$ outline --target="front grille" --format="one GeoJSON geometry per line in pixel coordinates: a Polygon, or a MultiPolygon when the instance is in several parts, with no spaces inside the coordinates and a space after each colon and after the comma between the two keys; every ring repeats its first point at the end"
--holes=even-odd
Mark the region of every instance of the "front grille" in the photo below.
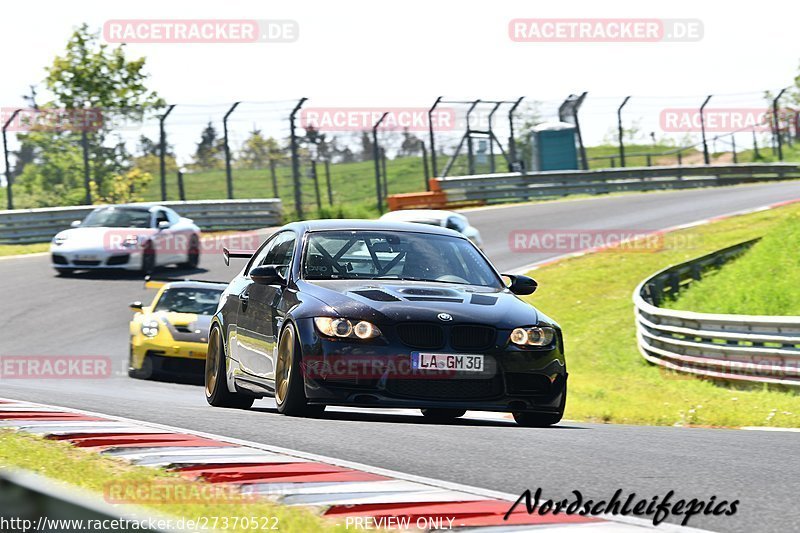
{"type": "Polygon", "coordinates": [[[397,332],[401,341],[409,347],[421,349],[438,349],[443,347],[445,343],[445,335],[442,327],[436,324],[414,323],[409,323],[405,324],[401,324],[397,326],[397,332]]]}
{"type": "Polygon", "coordinates": [[[416,379],[402,380],[388,380],[386,384],[386,391],[394,395],[413,398],[430,399],[469,400],[478,399],[492,398],[502,394],[502,383],[497,379],[428,379],[421,377],[416,379]]]}
{"type": "Polygon", "coordinates": [[[129,254],[124,254],[122,255],[115,255],[109,258],[106,263],[108,266],[128,264],[129,260],[129,254]]]}
{"type": "Polygon", "coordinates": [[[476,351],[488,349],[494,345],[496,337],[496,332],[495,328],[489,326],[473,325],[459,325],[451,327],[450,345],[457,350],[476,350],[476,351]]]}
{"type": "Polygon", "coordinates": [[[72,263],[77,266],[96,266],[100,265],[101,262],[98,260],[73,260],[72,263]]]}
{"type": "Polygon", "coordinates": [[[63,265],[67,265],[68,264],[68,260],[63,255],[57,254],[53,254],[52,257],[52,262],[55,264],[63,265]]]}

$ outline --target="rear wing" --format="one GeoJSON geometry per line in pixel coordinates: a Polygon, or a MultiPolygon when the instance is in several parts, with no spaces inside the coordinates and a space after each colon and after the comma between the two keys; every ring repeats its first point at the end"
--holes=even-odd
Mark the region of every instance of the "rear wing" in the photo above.
{"type": "Polygon", "coordinates": [[[239,258],[248,259],[252,257],[256,252],[255,250],[230,250],[223,247],[223,259],[227,267],[228,265],[229,267],[231,258],[239,258]]]}

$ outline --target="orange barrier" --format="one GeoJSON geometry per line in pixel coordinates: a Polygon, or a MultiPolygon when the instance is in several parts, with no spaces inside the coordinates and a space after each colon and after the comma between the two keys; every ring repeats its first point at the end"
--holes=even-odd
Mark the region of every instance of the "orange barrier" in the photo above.
{"type": "Polygon", "coordinates": [[[439,191],[432,191],[430,192],[396,194],[388,196],[387,200],[389,209],[392,211],[404,209],[418,208],[437,209],[446,208],[448,205],[446,193],[439,191]]]}

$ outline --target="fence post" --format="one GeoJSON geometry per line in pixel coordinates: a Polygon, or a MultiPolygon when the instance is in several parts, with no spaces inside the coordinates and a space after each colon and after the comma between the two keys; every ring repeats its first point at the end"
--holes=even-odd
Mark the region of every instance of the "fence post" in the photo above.
{"type": "Polygon", "coordinates": [[[16,109],[2,127],[2,135],[4,156],[6,181],[7,187],[7,209],[12,210],[14,209],[13,204],[12,179],[10,168],[9,157],[7,142],[7,129],[22,109],[16,109]]]}
{"type": "Polygon", "coordinates": [[[381,175],[380,152],[377,135],[377,130],[379,126],[388,114],[388,112],[385,112],[374,125],[372,130],[373,142],[373,155],[375,171],[377,206],[379,213],[382,214],[383,212],[381,185],[381,175]]]}
{"type": "Polygon", "coordinates": [[[228,123],[228,118],[238,106],[241,103],[237,101],[229,109],[223,117],[224,141],[225,163],[226,175],[227,195],[228,199],[233,199],[233,184],[232,180],[231,157],[229,146],[228,123]]]}
{"type": "Polygon", "coordinates": [[[525,97],[520,97],[513,105],[509,111],[508,117],[509,121],[509,172],[512,172],[517,159],[516,148],[516,144],[514,132],[513,115],[517,108],[525,97]]]}
{"type": "Polygon", "coordinates": [[[279,198],[279,194],[277,178],[276,171],[276,161],[270,157],[269,164],[274,198],[279,198]]]}
{"type": "Polygon", "coordinates": [[[166,136],[164,124],[166,119],[177,104],[169,105],[165,113],[159,117],[159,147],[160,175],[161,195],[162,201],[167,201],[166,175],[165,157],[166,153],[166,136]]]}
{"type": "Polygon", "coordinates": [[[383,191],[384,197],[388,198],[387,163],[386,153],[384,148],[381,148],[380,153],[381,151],[382,182],[383,180],[383,191]]]}
{"type": "Polygon", "coordinates": [[[84,182],[85,190],[85,202],[88,206],[92,204],[91,185],[91,177],[89,165],[88,136],[86,129],[86,125],[84,124],[81,131],[81,141],[83,157],[84,182]]]}
{"type": "Polygon", "coordinates": [[[325,173],[327,190],[329,205],[333,206],[333,198],[331,181],[330,168],[330,160],[326,159],[324,162],[325,168],[325,173]]]}
{"type": "Polygon", "coordinates": [[[736,149],[735,136],[733,133],[731,136],[731,140],[733,156],[733,160],[734,164],[738,164],[737,152],[736,149]]]}
{"type": "Polygon", "coordinates": [[[420,147],[422,152],[423,166],[424,178],[426,191],[430,191],[430,187],[429,178],[430,180],[428,161],[428,155],[426,147],[424,141],[420,140],[420,147]]]}
{"type": "Polygon", "coordinates": [[[388,114],[386,111],[374,125],[372,130],[373,140],[373,155],[375,171],[377,203],[377,207],[380,214],[383,213],[381,186],[381,176],[380,153],[378,144],[377,131],[379,126],[388,114]]]}
{"type": "Polygon", "coordinates": [[[624,133],[621,114],[623,108],[627,103],[632,96],[626,96],[621,104],[618,108],[617,112],[618,122],[619,155],[620,159],[620,163],[621,167],[626,167],[625,161],[624,140],[624,133]]]}
{"type": "Polygon", "coordinates": [[[780,124],[778,114],[778,104],[779,100],[787,89],[783,88],[781,90],[773,101],[772,105],[773,109],[773,115],[774,131],[777,143],[777,153],[779,161],[783,161],[782,138],[781,139],[780,124]]]}
{"type": "Polygon", "coordinates": [[[753,144],[754,154],[754,160],[760,159],[759,147],[758,147],[756,131],[753,128],[752,133],[753,144]]]}
{"type": "Polygon", "coordinates": [[[294,189],[295,210],[299,219],[303,219],[303,212],[300,175],[298,147],[297,137],[295,131],[295,118],[297,113],[308,98],[304,97],[300,99],[290,115],[290,142],[292,170],[294,189]]]}
{"type": "Polygon", "coordinates": [[[318,178],[316,166],[316,160],[312,159],[311,164],[311,174],[315,187],[315,193],[318,210],[321,210],[322,206],[321,197],[318,178]]]}
{"type": "Polygon", "coordinates": [[[704,161],[705,165],[710,165],[710,159],[706,137],[704,119],[704,114],[703,116],[704,109],[713,95],[708,95],[703,103],[700,108],[700,115],[701,129],[703,149],[704,157],[704,161]]]}
{"type": "Polygon", "coordinates": [[[440,96],[436,100],[428,112],[429,128],[429,133],[431,156],[432,171],[434,177],[438,175],[437,163],[435,145],[434,123],[433,118],[433,112],[444,97],[440,96]]]}
{"type": "Polygon", "coordinates": [[[177,172],[177,175],[179,195],[179,199],[182,201],[186,200],[185,194],[183,176],[184,178],[184,169],[180,168],[177,172]]]}

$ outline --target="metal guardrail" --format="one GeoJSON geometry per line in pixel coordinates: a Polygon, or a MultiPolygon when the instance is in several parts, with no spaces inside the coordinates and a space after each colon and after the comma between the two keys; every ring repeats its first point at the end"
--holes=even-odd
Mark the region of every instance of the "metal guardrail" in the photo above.
{"type": "MultiPolygon", "coordinates": [[[[193,219],[200,228],[205,231],[232,230],[248,230],[282,224],[282,205],[280,199],[254,199],[252,200],[222,200],[172,201],[156,203],[172,208],[182,216],[193,219]]],[[[0,211],[0,244],[14,244],[46,242],[59,232],[70,227],[72,221],[82,219],[93,209],[99,206],[77,206],[73,207],[45,208],[0,211]]]]}
{"type": "MultiPolygon", "coordinates": [[[[597,194],[624,191],[640,191],[662,189],[677,189],[726,185],[777,180],[800,179],[800,165],[791,163],[765,164],[754,164],[645,167],[630,167],[613,169],[554,171],[531,173],[504,173],[456,177],[434,178],[431,182],[433,192],[445,192],[448,204],[487,203],[527,200],[532,198],[555,197],[573,194],[597,194]]],[[[405,204],[413,203],[412,195],[401,195],[405,204]]],[[[426,202],[425,193],[419,193],[419,201],[426,202]]]]}
{"type": "Polygon", "coordinates": [[[746,252],[758,239],[738,244],[662,270],[640,283],[633,292],[638,347],[641,354],[648,361],[671,371],[719,379],[796,386],[800,386],[800,317],[717,314],[672,310],[659,307],[660,303],[675,296],[692,282],[701,279],[704,272],[716,268],[746,252]]]}
{"type": "Polygon", "coordinates": [[[138,508],[113,506],[104,502],[95,495],[81,489],[56,483],[47,478],[26,471],[3,469],[0,473],[0,531],[56,531],[64,533],[83,531],[129,531],[162,533],[188,530],[180,525],[179,520],[144,512],[138,508]]]}

